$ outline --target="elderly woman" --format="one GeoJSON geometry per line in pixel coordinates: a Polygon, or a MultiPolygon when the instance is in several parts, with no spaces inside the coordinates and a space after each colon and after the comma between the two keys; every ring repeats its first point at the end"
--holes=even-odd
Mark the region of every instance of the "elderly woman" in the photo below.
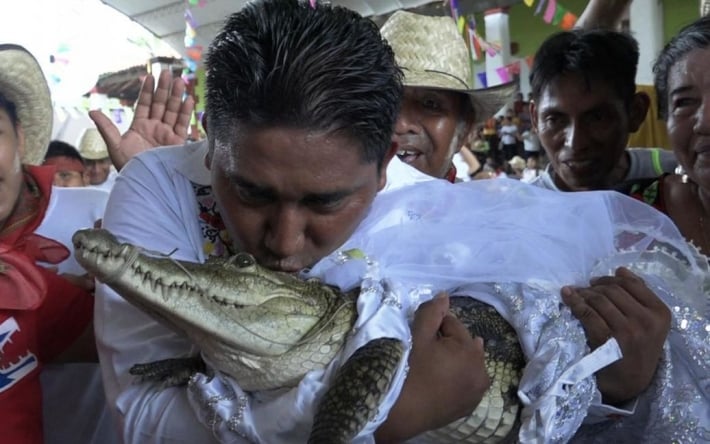
{"type": "Polygon", "coordinates": [[[706,255],[710,255],[710,17],[705,16],[684,28],[668,43],[659,56],[654,66],[655,82],[659,105],[659,115],[666,121],[670,142],[680,164],[677,175],[667,175],[653,181],[634,184],[630,194],[653,205],[670,216],[684,236],[706,255]]]}

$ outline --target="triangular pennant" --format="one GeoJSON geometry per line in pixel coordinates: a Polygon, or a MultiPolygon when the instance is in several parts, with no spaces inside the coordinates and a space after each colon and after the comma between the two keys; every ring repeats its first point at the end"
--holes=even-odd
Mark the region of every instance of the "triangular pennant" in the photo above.
{"type": "Polygon", "coordinates": [[[564,30],[571,30],[575,25],[577,20],[577,16],[571,12],[567,11],[564,15],[562,19],[560,24],[560,28],[564,30]]]}
{"type": "Polygon", "coordinates": [[[510,75],[506,66],[504,66],[496,69],[496,73],[497,72],[500,79],[503,84],[511,82],[510,81],[510,75]]]}
{"type": "Polygon", "coordinates": [[[563,7],[559,5],[557,5],[552,22],[553,25],[556,26],[560,25],[567,10],[563,7]]]}
{"type": "Polygon", "coordinates": [[[487,77],[486,72],[481,72],[477,74],[477,76],[483,88],[487,88],[487,77]]]}
{"type": "Polygon", "coordinates": [[[542,12],[545,5],[546,4],[546,0],[540,0],[536,9],[534,15],[538,15],[542,12]]]}
{"type": "Polygon", "coordinates": [[[557,7],[556,0],[548,0],[547,8],[546,9],[544,14],[543,19],[546,23],[551,23],[554,17],[557,7]]]}

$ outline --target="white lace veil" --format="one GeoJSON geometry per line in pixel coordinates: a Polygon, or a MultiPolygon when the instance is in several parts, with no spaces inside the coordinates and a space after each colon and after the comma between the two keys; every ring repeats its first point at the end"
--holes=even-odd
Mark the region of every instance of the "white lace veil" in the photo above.
{"type": "MultiPolygon", "coordinates": [[[[359,250],[376,262],[381,276],[398,281],[442,290],[477,282],[508,282],[527,283],[539,281],[561,285],[587,285],[590,275],[609,274],[619,265],[627,265],[643,273],[639,263],[659,262],[651,272],[659,271],[677,273],[689,288],[701,289],[708,270],[707,260],[700,257],[695,248],[687,243],[669,218],[645,204],[612,191],[563,193],[526,185],[514,180],[500,179],[452,184],[441,181],[430,181],[379,195],[368,216],[348,242],[328,260],[322,261],[309,273],[345,287],[357,285],[363,274],[362,263],[343,267],[343,254],[352,249],[359,250]]],[[[707,312],[707,300],[701,291],[684,293],[689,303],[703,313],[707,312]]]]}

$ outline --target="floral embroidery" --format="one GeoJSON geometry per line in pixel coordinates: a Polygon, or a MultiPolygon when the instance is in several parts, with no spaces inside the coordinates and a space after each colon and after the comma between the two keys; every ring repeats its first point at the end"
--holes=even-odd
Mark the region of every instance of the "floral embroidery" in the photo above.
{"type": "Polygon", "coordinates": [[[211,186],[202,185],[191,183],[197,200],[199,211],[199,220],[202,236],[204,240],[203,245],[203,250],[206,256],[215,256],[219,257],[232,254],[230,247],[230,239],[224,224],[213,195],[211,186]]]}

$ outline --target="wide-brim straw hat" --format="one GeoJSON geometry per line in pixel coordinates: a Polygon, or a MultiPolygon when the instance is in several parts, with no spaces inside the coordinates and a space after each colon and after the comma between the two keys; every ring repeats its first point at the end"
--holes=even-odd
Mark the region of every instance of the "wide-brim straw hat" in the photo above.
{"type": "Polygon", "coordinates": [[[508,161],[508,162],[511,167],[516,170],[523,170],[526,166],[526,160],[521,157],[517,155],[513,157],[508,161]]]}
{"type": "Polygon", "coordinates": [[[53,111],[50,92],[46,79],[39,64],[32,54],[23,47],[15,44],[0,44],[0,92],[15,105],[18,119],[24,132],[25,138],[25,151],[22,160],[24,164],[38,165],[43,162],[51,136],[53,121],[53,111]]]}
{"type": "Polygon", "coordinates": [[[91,160],[101,160],[109,157],[106,143],[96,128],[89,128],[84,131],[79,144],[79,153],[84,159],[91,160]]]}
{"type": "Polygon", "coordinates": [[[446,16],[427,16],[400,10],[392,14],[381,28],[381,33],[393,49],[397,63],[403,71],[404,77],[403,86],[449,90],[466,94],[471,97],[477,123],[483,121],[498,113],[511,99],[518,86],[513,82],[481,89],[472,89],[473,80],[468,48],[453,19],[446,16]]]}

